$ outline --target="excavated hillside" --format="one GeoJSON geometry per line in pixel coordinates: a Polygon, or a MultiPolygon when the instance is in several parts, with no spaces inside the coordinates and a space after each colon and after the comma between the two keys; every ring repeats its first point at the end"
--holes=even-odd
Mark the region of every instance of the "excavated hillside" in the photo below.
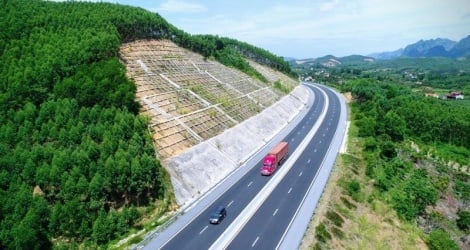
{"type": "Polygon", "coordinates": [[[181,205],[199,197],[235,169],[258,148],[265,143],[303,108],[308,98],[308,93],[297,81],[269,68],[249,60],[250,65],[263,75],[268,81],[267,83],[254,79],[243,73],[180,47],[167,40],[146,40],[123,44],[120,51],[122,59],[126,65],[128,77],[134,80],[137,86],[137,97],[142,106],[141,114],[150,117],[150,127],[158,156],[162,161],[163,165],[170,174],[177,202],[181,205]],[[288,95],[274,88],[274,82],[280,83],[283,88],[293,90],[288,95]],[[262,115],[268,111],[270,115],[262,115]],[[238,148],[234,145],[244,145],[238,148]]]}
{"type": "Polygon", "coordinates": [[[170,41],[166,40],[146,40],[123,44],[120,49],[121,57],[126,64],[128,77],[134,80],[137,85],[137,97],[143,108],[141,113],[151,118],[151,128],[159,157],[166,159],[176,155],[199,143],[212,137],[258,113],[262,110],[279,100],[285,94],[274,89],[273,83],[279,80],[281,84],[291,89],[298,85],[298,82],[280,73],[251,61],[251,65],[268,79],[268,84],[254,79],[239,71],[225,66],[215,61],[205,59],[201,55],[179,47],[170,41]]]}

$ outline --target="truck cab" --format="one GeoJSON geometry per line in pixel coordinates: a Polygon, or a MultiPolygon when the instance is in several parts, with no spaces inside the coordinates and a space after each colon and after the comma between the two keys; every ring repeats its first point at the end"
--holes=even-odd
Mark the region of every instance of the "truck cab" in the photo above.
{"type": "Polygon", "coordinates": [[[285,159],[288,153],[288,143],[286,142],[280,142],[266,155],[263,161],[263,164],[261,168],[261,175],[272,175],[275,171],[277,167],[281,164],[281,161],[285,159]]]}
{"type": "Polygon", "coordinates": [[[264,160],[263,163],[261,170],[261,174],[264,175],[271,175],[275,170],[277,166],[277,162],[276,161],[275,156],[269,155],[267,155],[264,160]]]}

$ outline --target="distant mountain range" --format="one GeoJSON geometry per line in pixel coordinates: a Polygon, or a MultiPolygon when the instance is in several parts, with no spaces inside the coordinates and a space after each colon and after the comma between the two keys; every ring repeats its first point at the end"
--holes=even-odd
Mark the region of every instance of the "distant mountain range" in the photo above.
{"type": "Polygon", "coordinates": [[[442,57],[454,59],[464,57],[470,57],[470,35],[457,42],[449,39],[441,38],[426,40],[421,40],[415,43],[408,45],[404,48],[401,48],[394,51],[375,53],[366,56],[358,55],[354,55],[343,57],[336,57],[332,55],[327,55],[322,57],[314,58],[298,59],[290,57],[283,58],[292,66],[301,67],[317,66],[334,67],[342,65],[360,64],[373,62],[376,60],[387,60],[401,57],[408,58],[423,58],[442,57]]]}
{"type": "Polygon", "coordinates": [[[321,57],[317,58],[299,59],[293,59],[289,61],[291,66],[307,68],[314,66],[320,66],[332,68],[342,65],[350,65],[368,63],[376,61],[374,58],[365,56],[358,55],[354,55],[342,57],[336,57],[332,55],[328,55],[321,57]]]}
{"type": "Polygon", "coordinates": [[[470,35],[458,42],[443,38],[440,38],[428,40],[421,40],[415,43],[394,51],[387,52],[373,53],[368,56],[378,59],[392,59],[398,57],[424,58],[433,57],[459,58],[460,57],[470,56],[470,35]]]}

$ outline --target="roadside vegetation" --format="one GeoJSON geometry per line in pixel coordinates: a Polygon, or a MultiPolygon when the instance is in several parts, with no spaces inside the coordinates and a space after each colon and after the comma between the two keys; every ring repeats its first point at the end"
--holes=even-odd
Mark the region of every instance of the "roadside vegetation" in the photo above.
{"type": "MultiPolygon", "coordinates": [[[[138,115],[140,106],[135,100],[136,85],[126,77],[125,68],[120,61],[119,50],[121,43],[142,39],[170,39],[179,45],[241,70],[255,77],[262,78],[243,58],[247,57],[287,73],[293,74],[283,59],[261,49],[234,40],[212,36],[192,36],[172,26],[157,14],[138,8],[108,3],[96,3],[69,1],[60,3],[45,1],[8,0],[0,2],[0,143],[0,249],[92,249],[108,247],[124,236],[143,229],[148,229],[160,223],[161,216],[174,208],[175,202],[169,177],[160,164],[148,128],[149,120],[138,115]]],[[[139,240],[139,235],[130,242],[139,240]]]]}
{"type": "Polygon", "coordinates": [[[455,91],[470,93],[469,66],[468,58],[458,61],[443,59],[420,59],[421,64],[408,65],[409,59],[399,59],[373,64],[364,63],[331,69],[314,69],[330,73],[323,80],[351,97],[350,108],[351,128],[349,134],[348,154],[342,155],[332,176],[336,181],[330,199],[323,201],[324,212],[312,224],[311,232],[315,235],[309,246],[314,249],[337,248],[413,249],[418,248],[441,249],[465,249],[469,247],[469,221],[470,181],[470,133],[470,105],[467,100],[447,100],[426,96],[425,93],[438,89],[444,93],[455,91]]]}

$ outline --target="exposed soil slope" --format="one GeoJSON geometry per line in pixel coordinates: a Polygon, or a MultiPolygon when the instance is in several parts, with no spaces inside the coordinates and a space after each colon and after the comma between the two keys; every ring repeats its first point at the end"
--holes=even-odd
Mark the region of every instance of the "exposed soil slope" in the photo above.
{"type": "Polygon", "coordinates": [[[241,72],[182,48],[167,40],[146,40],[123,44],[120,51],[121,58],[126,65],[128,77],[134,80],[137,86],[137,97],[142,106],[141,114],[149,117],[156,150],[164,165],[171,176],[177,202],[181,205],[205,192],[242,163],[248,157],[301,110],[309,96],[303,87],[298,87],[287,96],[273,87],[275,82],[289,90],[299,85],[298,81],[252,61],[248,62],[267,79],[267,83],[252,78],[241,72]],[[262,115],[268,111],[270,115],[262,115]]]}

